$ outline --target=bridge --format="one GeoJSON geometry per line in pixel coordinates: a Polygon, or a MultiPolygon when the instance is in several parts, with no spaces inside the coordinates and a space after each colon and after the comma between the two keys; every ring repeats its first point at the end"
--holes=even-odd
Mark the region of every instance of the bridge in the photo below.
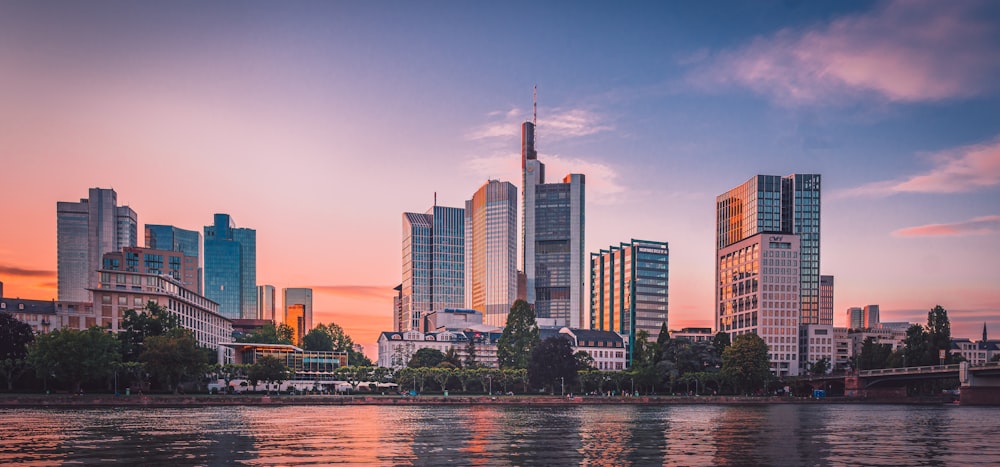
{"type": "Polygon", "coordinates": [[[963,362],[958,364],[940,365],[864,370],[844,376],[836,376],[832,375],[807,378],[803,380],[815,385],[843,383],[845,396],[860,398],[877,397],[881,398],[906,397],[906,382],[957,378],[960,382],[960,404],[965,405],[1000,405],[1000,362],[992,362],[976,365],[963,362]]]}

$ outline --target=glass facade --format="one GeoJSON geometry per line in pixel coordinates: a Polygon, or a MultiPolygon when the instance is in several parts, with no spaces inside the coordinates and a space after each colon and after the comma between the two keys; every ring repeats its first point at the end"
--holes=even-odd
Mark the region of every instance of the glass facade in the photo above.
{"type": "Polygon", "coordinates": [[[196,258],[195,268],[191,270],[184,269],[183,274],[185,282],[193,282],[197,284],[197,293],[203,293],[203,283],[202,242],[201,233],[196,231],[181,229],[171,225],[162,225],[146,224],[144,229],[145,243],[147,248],[180,252],[187,256],[196,258]]]}
{"type": "Polygon", "coordinates": [[[833,326],[834,318],[834,276],[830,275],[820,275],[820,325],[833,326]]]}
{"type": "Polygon", "coordinates": [[[237,228],[228,214],[214,214],[214,224],[204,228],[204,282],[205,296],[219,304],[219,313],[230,319],[253,319],[257,315],[256,266],[256,233],[254,229],[237,228]]]}
{"type": "Polygon", "coordinates": [[[403,213],[402,269],[401,304],[404,316],[408,317],[405,330],[422,330],[424,316],[432,311],[463,307],[465,299],[465,209],[434,206],[427,214],[403,213]]]}
{"type": "Polygon", "coordinates": [[[650,342],[657,340],[662,325],[668,323],[668,304],[669,250],[667,242],[634,240],[590,255],[591,272],[590,281],[591,296],[590,329],[618,332],[626,338],[630,355],[636,332],[643,330],[648,333],[650,342]]]}
{"type": "Polygon", "coordinates": [[[257,319],[270,321],[274,323],[276,318],[276,288],[272,285],[261,285],[257,287],[258,295],[258,308],[257,319]]]}
{"type": "Polygon", "coordinates": [[[512,183],[492,180],[482,186],[466,204],[465,212],[466,294],[465,307],[483,312],[485,324],[502,327],[506,324],[506,319],[517,293],[516,257],[517,251],[517,189],[512,183]]]}
{"type": "MultiPolygon", "coordinates": [[[[293,305],[302,305],[302,314],[301,333],[300,337],[303,336],[311,330],[313,326],[313,291],[309,288],[283,288],[283,308],[287,313],[293,305]]],[[[288,317],[286,316],[285,322],[290,325],[288,317]]],[[[294,325],[292,329],[297,329],[294,325]]]]}
{"type": "Polygon", "coordinates": [[[60,301],[91,302],[91,293],[86,289],[97,287],[99,270],[105,253],[115,252],[125,247],[135,247],[137,234],[137,213],[127,206],[117,206],[117,193],[112,189],[90,188],[89,197],[78,202],[57,202],[57,238],[58,296],[60,301]]]}

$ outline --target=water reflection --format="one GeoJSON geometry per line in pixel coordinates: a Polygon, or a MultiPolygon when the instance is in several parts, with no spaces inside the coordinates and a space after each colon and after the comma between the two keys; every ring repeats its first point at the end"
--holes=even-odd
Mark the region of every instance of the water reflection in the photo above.
{"type": "Polygon", "coordinates": [[[241,465],[349,464],[414,465],[823,465],[843,464],[900,465],[988,464],[1000,459],[1000,450],[993,436],[1000,430],[1000,408],[835,405],[687,406],[601,406],[523,407],[486,405],[461,407],[405,406],[228,407],[176,409],[0,409],[0,464],[55,465],[65,463],[108,464],[241,465]]]}

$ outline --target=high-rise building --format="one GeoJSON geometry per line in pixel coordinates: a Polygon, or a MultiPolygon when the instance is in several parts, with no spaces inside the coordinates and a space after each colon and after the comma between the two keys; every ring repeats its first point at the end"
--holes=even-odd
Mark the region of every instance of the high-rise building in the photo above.
{"type": "Polygon", "coordinates": [[[465,203],[465,307],[483,312],[485,324],[502,327],[506,324],[507,315],[517,296],[517,189],[512,183],[490,180],[479,188],[472,198],[465,203]]]}
{"type": "Polygon", "coordinates": [[[552,324],[586,329],[587,321],[584,305],[586,277],[584,273],[585,177],[581,174],[570,174],[564,177],[561,183],[545,183],[544,165],[538,159],[535,147],[534,122],[523,122],[522,127],[522,171],[523,176],[522,197],[523,208],[521,268],[526,278],[526,300],[535,307],[536,316],[541,320],[551,320],[552,324]]]}
{"type": "Polygon", "coordinates": [[[185,277],[193,276],[193,280],[188,279],[184,281],[197,283],[197,288],[193,290],[200,294],[203,293],[203,264],[202,243],[201,232],[182,229],[170,225],[145,224],[145,248],[180,252],[186,256],[195,258],[194,270],[184,272],[185,277]]]}
{"type": "Polygon", "coordinates": [[[846,312],[847,318],[847,329],[857,330],[865,328],[864,321],[864,313],[862,307],[849,307],[846,312]]]}
{"type": "Polygon", "coordinates": [[[402,269],[401,299],[405,330],[422,331],[423,316],[432,311],[439,311],[448,308],[463,308],[465,300],[465,238],[465,220],[464,209],[445,207],[435,205],[425,214],[403,213],[402,269]]]}
{"type": "Polygon", "coordinates": [[[408,321],[403,312],[402,299],[402,283],[393,288],[394,292],[393,299],[393,328],[394,332],[400,332],[405,328],[408,321]]]}
{"type": "Polygon", "coordinates": [[[624,337],[628,348],[630,366],[632,359],[632,348],[638,331],[646,331],[649,335],[649,342],[655,342],[663,325],[668,323],[668,303],[669,249],[667,243],[632,239],[630,243],[624,243],[590,255],[590,329],[616,332],[624,337]]]}
{"type": "Polygon", "coordinates": [[[871,329],[875,329],[880,327],[879,306],[878,304],[873,305],[869,304],[871,305],[867,305],[863,308],[864,324],[863,322],[864,328],[871,329]]]}
{"type": "Polygon", "coordinates": [[[832,326],[834,319],[834,276],[830,275],[820,275],[820,325],[832,326]]]}
{"type": "MultiPolygon", "coordinates": [[[[109,271],[139,272],[146,274],[170,276],[184,288],[197,293],[198,284],[196,271],[198,258],[189,256],[181,252],[177,251],[135,247],[123,247],[121,251],[105,253],[102,260],[102,270],[109,271]]],[[[102,277],[102,283],[109,282],[102,277]]]]}
{"type": "MultiPolygon", "coordinates": [[[[295,305],[303,305],[303,328],[300,337],[310,331],[313,327],[313,292],[311,288],[283,288],[284,311],[295,305]]],[[[287,317],[285,322],[288,323],[287,317]]]]}
{"type": "Polygon", "coordinates": [[[258,301],[258,311],[256,319],[269,321],[273,323],[277,323],[276,319],[280,318],[276,313],[276,306],[277,302],[276,297],[276,288],[272,285],[257,285],[258,301]]]}
{"type": "Polygon", "coordinates": [[[255,319],[257,315],[256,264],[256,230],[245,228],[237,228],[228,214],[214,214],[214,225],[204,226],[204,282],[205,296],[219,304],[219,313],[230,319],[255,319]]]}
{"type": "Polygon", "coordinates": [[[305,304],[292,304],[284,308],[284,323],[291,328],[293,332],[292,341],[294,345],[301,345],[301,339],[307,332],[305,322],[305,304]]]}
{"type": "Polygon", "coordinates": [[[117,193],[112,189],[90,188],[89,197],[76,202],[57,202],[57,239],[58,297],[60,301],[92,302],[92,294],[89,290],[98,286],[98,271],[101,267],[102,257],[106,253],[119,251],[123,247],[137,247],[137,213],[128,206],[117,206],[117,193]]]}
{"type": "Polygon", "coordinates": [[[756,175],[744,183],[717,197],[717,251],[758,234],[793,234],[799,237],[801,257],[796,261],[799,270],[800,324],[820,324],[820,293],[819,289],[820,249],[820,174],[793,174],[788,176],[756,175]]]}

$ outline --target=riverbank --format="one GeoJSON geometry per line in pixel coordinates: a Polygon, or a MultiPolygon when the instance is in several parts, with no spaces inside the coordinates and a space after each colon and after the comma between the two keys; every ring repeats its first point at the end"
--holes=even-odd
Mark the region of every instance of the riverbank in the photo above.
{"type": "Polygon", "coordinates": [[[744,405],[779,404],[886,404],[939,405],[952,403],[944,398],[905,398],[861,399],[837,397],[819,399],[807,398],[725,396],[651,396],[629,397],[580,396],[572,397],[523,395],[519,396],[457,396],[425,395],[419,396],[321,395],[143,395],[117,396],[113,395],[22,394],[0,396],[0,408],[24,407],[82,408],[91,407],[193,407],[216,406],[363,405],[392,405],[401,406],[424,405],[512,405],[535,406],[598,405],[676,405],[709,404],[744,405]]]}

